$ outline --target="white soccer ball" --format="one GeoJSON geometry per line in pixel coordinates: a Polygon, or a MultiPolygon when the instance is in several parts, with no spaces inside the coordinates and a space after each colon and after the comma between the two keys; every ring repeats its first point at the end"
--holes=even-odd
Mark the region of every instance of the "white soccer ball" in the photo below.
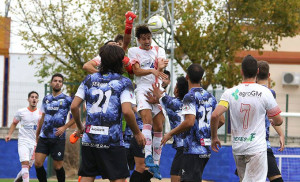
{"type": "Polygon", "coordinates": [[[167,22],[165,18],[161,16],[155,15],[157,16],[153,16],[148,20],[148,24],[147,22],[149,28],[152,33],[156,34],[163,33],[167,27],[167,22]]]}

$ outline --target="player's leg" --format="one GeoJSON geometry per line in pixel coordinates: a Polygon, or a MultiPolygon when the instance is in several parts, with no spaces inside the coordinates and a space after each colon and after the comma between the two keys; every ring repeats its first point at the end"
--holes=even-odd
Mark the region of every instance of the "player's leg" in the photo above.
{"type": "Polygon", "coordinates": [[[151,167],[149,166],[153,166],[152,149],[152,117],[151,110],[149,109],[145,109],[140,111],[139,110],[143,123],[143,127],[142,132],[146,139],[146,144],[144,148],[145,150],[145,158],[147,158],[145,162],[146,162],[146,166],[151,167]],[[149,158],[149,162],[148,160],[149,158]]]}
{"type": "Polygon", "coordinates": [[[64,182],[65,180],[65,171],[63,167],[63,163],[65,147],[65,140],[63,139],[61,140],[57,140],[53,141],[53,144],[50,150],[50,153],[53,159],[53,165],[55,172],[56,170],[56,175],[58,182],[64,182]]]}
{"type": "Polygon", "coordinates": [[[209,159],[210,158],[201,158],[201,156],[196,154],[184,154],[183,159],[181,173],[181,181],[188,182],[197,182],[202,181],[202,175],[205,167],[209,159]]]}
{"type": "Polygon", "coordinates": [[[171,176],[171,182],[180,182],[180,173],[182,168],[183,152],[184,147],[180,147],[175,150],[177,150],[171,166],[170,174],[171,176]]]}
{"type": "Polygon", "coordinates": [[[96,177],[81,177],[81,178],[80,182],[94,182],[95,178],[96,177]]]}
{"type": "Polygon", "coordinates": [[[155,105],[152,111],[154,116],[153,121],[153,132],[154,130],[153,137],[153,156],[154,164],[160,165],[159,164],[159,163],[161,155],[162,147],[161,143],[163,132],[162,134],[163,126],[163,125],[165,118],[163,114],[160,110],[157,105],[155,105]]]}
{"type": "Polygon", "coordinates": [[[268,168],[268,172],[267,176],[270,181],[271,182],[283,182],[283,180],[280,172],[277,165],[276,159],[271,148],[268,148],[267,151],[268,168]]]}
{"type": "Polygon", "coordinates": [[[22,181],[27,182],[29,182],[29,170],[30,166],[29,165],[29,161],[33,152],[32,152],[34,148],[33,146],[27,143],[22,143],[24,142],[19,141],[18,146],[18,151],[21,164],[22,167],[21,170],[22,181]]]}
{"type": "Polygon", "coordinates": [[[263,182],[266,180],[268,168],[267,159],[267,151],[262,151],[264,152],[260,152],[254,155],[249,155],[245,157],[246,166],[245,175],[243,181],[263,182]]]}
{"type": "Polygon", "coordinates": [[[36,174],[39,181],[40,182],[47,182],[47,177],[46,170],[44,168],[43,164],[45,160],[45,159],[49,153],[49,144],[48,139],[46,139],[39,137],[39,138],[35,152],[35,163],[36,174]]]}
{"type": "Polygon", "coordinates": [[[246,168],[245,157],[244,155],[234,155],[233,154],[234,158],[236,164],[237,174],[239,177],[241,182],[243,180],[245,173],[246,168]]]}
{"type": "Polygon", "coordinates": [[[14,182],[22,182],[22,172],[21,174],[22,170],[21,169],[14,180],[14,182]]]}

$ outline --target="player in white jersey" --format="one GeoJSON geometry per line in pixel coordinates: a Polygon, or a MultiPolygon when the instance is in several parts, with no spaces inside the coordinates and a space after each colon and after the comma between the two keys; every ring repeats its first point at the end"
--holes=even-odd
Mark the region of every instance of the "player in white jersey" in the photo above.
{"type": "Polygon", "coordinates": [[[157,104],[149,104],[145,95],[148,93],[153,83],[159,83],[163,82],[158,78],[167,78],[167,75],[163,74],[163,69],[167,66],[168,62],[166,59],[165,50],[156,46],[154,47],[151,46],[152,39],[152,35],[149,29],[146,25],[140,25],[136,27],[136,33],[135,35],[141,47],[133,47],[128,50],[128,56],[132,65],[134,75],[137,88],[135,90],[137,102],[137,108],[141,116],[143,123],[143,129],[142,131],[147,141],[145,148],[145,163],[147,167],[154,167],[158,168],[160,158],[161,154],[161,147],[160,142],[162,138],[162,132],[163,126],[164,116],[161,110],[157,104]],[[153,126],[154,135],[152,141],[152,122],[153,126]],[[153,158],[152,155],[152,145],[153,147],[153,158]]]}
{"type": "Polygon", "coordinates": [[[214,112],[212,113],[211,120],[211,127],[212,141],[211,148],[217,153],[221,144],[217,135],[218,123],[218,119],[225,111],[230,110],[232,141],[232,149],[240,181],[245,182],[263,182],[266,180],[268,168],[267,161],[267,146],[266,142],[265,117],[267,112],[268,117],[272,119],[274,125],[282,125],[282,120],[280,113],[281,111],[272,94],[269,89],[256,83],[256,76],[259,70],[257,65],[257,61],[252,56],[248,55],[242,60],[242,71],[243,83],[225,91],[221,97],[220,101],[214,112]]]}
{"type": "MultiPolygon", "coordinates": [[[[122,47],[122,48],[125,52],[127,50],[131,40],[131,33],[133,25],[133,22],[136,17],[136,16],[133,12],[129,11],[125,14],[126,20],[124,36],[119,34],[117,35],[113,41],[111,40],[107,41],[104,45],[116,45],[122,47]]],[[[83,69],[89,73],[97,73],[99,70],[95,67],[98,67],[101,63],[101,59],[99,55],[98,55],[91,60],[87,62],[83,65],[83,69]]],[[[126,70],[127,70],[130,74],[132,70],[129,61],[128,57],[125,56],[123,60],[123,63],[126,70]]]]}
{"type": "Polygon", "coordinates": [[[17,125],[20,123],[18,138],[18,149],[19,157],[22,167],[21,171],[18,174],[15,181],[20,181],[29,182],[29,168],[33,165],[34,161],[34,152],[36,145],[36,130],[38,122],[41,117],[41,113],[37,107],[37,104],[39,100],[39,96],[37,92],[31,91],[28,95],[29,106],[18,110],[14,117],[13,123],[11,125],[8,134],[5,138],[6,142],[10,141],[12,133],[13,133],[17,125]]]}

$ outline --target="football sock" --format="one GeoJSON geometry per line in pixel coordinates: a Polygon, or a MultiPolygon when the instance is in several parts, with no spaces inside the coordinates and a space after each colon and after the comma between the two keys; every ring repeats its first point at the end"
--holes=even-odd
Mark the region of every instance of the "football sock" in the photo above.
{"type": "Polygon", "coordinates": [[[159,164],[159,163],[161,155],[162,147],[161,143],[162,137],[162,132],[154,132],[153,143],[153,156],[154,164],[160,165],[159,164]]]}
{"type": "Polygon", "coordinates": [[[65,182],[65,171],[63,167],[57,170],[55,170],[56,172],[56,174],[58,182],[65,182]]]}
{"type": "Polygon", "coordinates": [[[145,152],[145,157],[149,156],[147,155],[152,155],[152,134],[151,129],[152,131],[152,125],[148,124],[144,124],[143,127],[142,132],[146,139],[145,152]]]}
{"type": "Polygon", "coordinates": [[[43,166],[39,168],[36,167],[35,170],[36,168],[36,174],[39,181],[40,182],[47,182],[47,177],[46,172],[44,168],[44,166],[43,166]]]}

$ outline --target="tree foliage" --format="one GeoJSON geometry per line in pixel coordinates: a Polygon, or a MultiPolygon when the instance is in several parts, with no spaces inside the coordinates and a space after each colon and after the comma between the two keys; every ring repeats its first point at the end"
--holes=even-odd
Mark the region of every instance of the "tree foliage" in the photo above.
{"type": "MultiPolygon", "coordinates": [[[[192,0],[175,0],[175,7],[175,60],[185,70],[190,63],[200,63],[206,70],[202,85],[206,89],[210,84],[214,87],[221,85],[225,87],[231,87],[240,81],[239,67],[235,63],[235,54],[241,50],[262,50],[264,44],[270,44],[274,49],[278,49],[278,42],[282,37],[295,36],[299,30],[299,18],[300,0],[229,0],[225,1],[211,0],[196,1],[192,0]],[[182,57],[189,58],[183,62],[182,57]]],[[[104,1],[98,0],[60,0],[52,1],[32,0],[24,1],[18,0],[18,6],[14,12],[22,16],[21,21],[26,28],[19,33],[26,42],[25,45],[31,53],[35,51],[36,47],[43,50],[45,54],[38,60],[31,61],[39,70],[36,75],[42,79],[56,72],[63,72],[66,76],[66,80],[72,82],[80,82],[86,74],[82,69],[83,64],[97,54],[99,46],[116,35],[124,32],[124,15],[127,11],[132,10],[133,0],[108,0],[104,1]],[[47,60],[47,55],[53,56],[54,61],[47,60]]],[[[159,7],[159,1],[152,1],[151,10],[155,12],[159,7]]],[[[143,18],[147,15],[148,1],[143,1],[143,18]]]]}

